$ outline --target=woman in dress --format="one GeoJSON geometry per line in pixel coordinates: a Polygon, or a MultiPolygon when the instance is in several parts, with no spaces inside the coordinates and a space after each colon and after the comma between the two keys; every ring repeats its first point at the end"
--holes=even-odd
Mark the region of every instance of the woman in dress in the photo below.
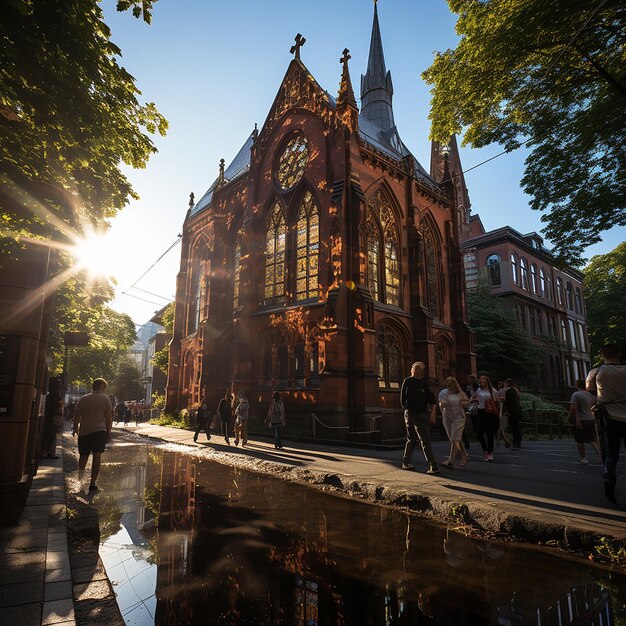
{"type": "Polygon", "coordinates": [[[475,393],[470,400],[478,403],[478,409],[476,417],[476,433],[483,451],[483,461],[493,462],[494,441],[499,428],[499,412],[497,394],[490,380],[487,376],[481,376],[479,380],[479,388],[475,393]]]}
{"type": "Polygon", "coordinates": [[[466,421],[465,408],[469,402],[467,396],[462,390],[456,378],[452,377],[448,377],[445,381],[445,387],[440,391],[438,399],[443,418],[443,423],[451,445],[448,459],[443,462],[442,465],[449,468],[454,468],[453,462],[459,453],[461,459],[460,464],[463,467],[467,462],[469,457],[462,443],[462,437],[466,421]]]}

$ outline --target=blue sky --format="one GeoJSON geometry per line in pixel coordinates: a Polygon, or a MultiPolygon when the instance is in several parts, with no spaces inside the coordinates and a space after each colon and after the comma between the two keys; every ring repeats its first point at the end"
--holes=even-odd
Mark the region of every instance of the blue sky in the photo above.
{"type": "MultiPolygon", "coordinates": [[[[232,0],[228,3],[211,0],[158,0],[150,27],[127,13],[117,14],[114,0],[104,0],[102,5],[115,42],[123,51],[122,65],[135,77],[144,101],[153,101],[171,125],[167,137],[154,140],[159,150],[145,170],[125,170],[141,200],[133,202],[114,219],[109,237],[116,256],[112,268],[118,279],[118,296],[112,307],[130,314],[137,323],[143,323],[175,293],[175,277],[180,263],[180,246],[176,247],[136,285],[139,289],[128,289],[175,240],[182,227],[190,191],[199,199],[217,176],[219,159],[232,160],[256,123],[262,126],[291,58],[289,50],[298,31],[307,39],[300,56],[320,85],[336,96],[341,74],[340,57],[345,46],[351,50],[350,68],[355,92],[359,97],[360,76],[366,69],[373,13],[372,0],[232,0]]],[[[403,141],[428,170],[430,150],[428,117],[430,94],[420,75],[432,62],[434,51],[455,46],[455,19],[444,0],[380,0],[378,7],[386,64],[393,76],[395,120],[403,141]]],[[[524,150],[498,158],[466,175],[473,213],[479,213],[487,230],[508,224],[522,232],[541,231],[540,214],[531,210],[519,184],[523,171],[524,150]]],[[[461,156],[465,170],[501,151],[499,145],[479,150],[462,149],[461,156]]],[[[607,232],[603,242],[587,249],[586,257],[608,252],[624,239],[624,228],[607,232]]]]}

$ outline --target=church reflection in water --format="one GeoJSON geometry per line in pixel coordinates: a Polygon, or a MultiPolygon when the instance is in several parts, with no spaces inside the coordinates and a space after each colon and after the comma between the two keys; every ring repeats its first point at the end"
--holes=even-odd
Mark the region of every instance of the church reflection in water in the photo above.
{"type": "Polygon", "coordinates": [[[408,624],[613,624],[624,618],[625,580],[593,565],[502,543],[468,539],[460,533],[399,512],[332,496],[307,488],[162,449],[129,444],[111,448],[102,479],[104,497],[95,502],[102,520],[114,497],[121,512],[121,531],[103,539],[101,555],[119,598],[120,608],[128,624],[186,625],[191,624],[293,624],[297,625],[336,624],[404,625],[408,624]]]}

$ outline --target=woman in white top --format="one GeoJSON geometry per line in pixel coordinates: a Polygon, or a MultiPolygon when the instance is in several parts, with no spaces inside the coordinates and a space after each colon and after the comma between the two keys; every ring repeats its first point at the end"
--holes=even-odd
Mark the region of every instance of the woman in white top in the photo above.
{"type": "Polygon", "coordinates": [[[497,393],[493,387],[490,380],[487,376],[481,376],[479,380],[479,388],[470,399],[478,403],[478,410],[476,418],[476,434],[483,450],[483,461],[493,462],[494,441],[499,428],[499,411],[497,393]]]}
{"type": "Polygon", "coordinates": [[[461,443],[466,418],[465,409],[469,402],[467,396],[462,390],[456,378],[452,377],[448,377],[445,382],[445,387],[440,391],[438,400],[440,408],[442,412],[444,427],[451,443],[450,451],[448,459],[441,464],[452,469],[455,458],[458,452],[461,458],[460,465],[463,466],[467,463],[469,457],[464,447],[461,443]]]}

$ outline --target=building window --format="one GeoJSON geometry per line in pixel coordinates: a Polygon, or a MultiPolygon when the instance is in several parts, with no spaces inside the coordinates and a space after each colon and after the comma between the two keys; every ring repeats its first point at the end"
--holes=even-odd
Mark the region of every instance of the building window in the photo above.
{"type": "Polygon", "coordinates": [[[295,596],[295,607],[294,624],[297,626],[310,626],[319,624],[319,602],[318,583],[308,580],[296,577],[295,596]]]}
{"type": "Polygon", "coordinates": [[[535,294],[539,294],[538,283],[537,268],[535,264],[531,264],[531,269],[530,267],[531,275],[531,282],[532,292],[535,294]]]}
{"type": "Polygon", "coordinates": [[[583,311],[582,296],[580,288],[576,287],[575,290],[575,311],[580,314],[583,314],[583,311]]]}
{"type": "Polygon", "coordinates": [[[381,190],[377,190],[368,203],[366,226],[368,265],[368,286],[374,300],[397,306],[400,306],[400,280],[399,241],[398,232],[392,208],[390,203],[381,190]]]}
{"type": "Polygon", "coordinates": [[[390,327],[383,325],[377,329],[376,340],[376,359],[378,379],[380,387],[391,388],[399,388],[401,381],[401,374],[402,370],[400,345],[397,336],[390,327]]]}
{"type": "Polygon", "coordinates": [[[234,260],[233,265],[233,308],[237,308],[239,306],[240,274],[241,244],[238,241],[235,248],[234,260]]]}
{"type": "Polygon", "coordinates": [[[569,282],[567,282],[566,287],[566,299],[567,307],[568,309],[573,311],[574,309],[573,298],[573,293],[572,284],[569,282]]]}
{"type": "Polygon", "coordinates": [[[515,254],[511,254],[510,258],[511,264],[512,276],[513,282],[514,284],[519,285],[519,278],[517,258],[515,254]]]}
{"type": "Polygon", "coordinates": [[[567,329],[565,319],[561,318],[561,337],[564,344],[567,344],[568,340],[567,335],[567,329]]]}
{"type": "Polygon", "coordinates": [[[201,315],[201,311],[203,295],[203,280],[200,268],[195,271],[190,292],[191,294],[191,298],[188,310],[188,324],[187,335],[196,332],[199,326],[201,315]]]}
{"type": "Polygon", "coordinates": [[[559,306],[563,306],[564,302],[563,285],[561,277],[557,277],[556,281],[557,301],[559,306]]]}
{"type": "Polygon", "coordinates": [[[380,248],[379,239],[374,231],[374,227],[372,224],[368,224],[367,244],[368,260],[368,286],[373,299],[376,301],[380,300],[379,278],[380,256],[380,248]]]}
{"type": "Polygon", "coordinates": [[[570,342],[571,347],[576,350],[578,349],[578,337],[575,328],[575,322],[569,318],[568,322],[569,326],[570,342]]]}
{"type": "Polygon", "coordinates": [[[296,242],[296,297],[298,301],[310,298],[317,298],[319,294],[318,279],[319,257],[319,213],[311,193],[307,191],[300,207],[298,215],[296,242]]]}
{"type": "Polygon", "coordinates": [[[533,306],[528,307],[529,311],[530,329],[532,335],[536,337],[539,333],[538,326],[538,318],[537,311],[533,306]]]}
{"type": "Polygon", "coordinates": [[[523,290],[528,290],[528,271],[526,259],[522,257],[520,260],[520,283],[523,290]]]}
{"type": "Polygon", "coordinates": [[[556,320],[554,316],[549,314],[547,314],[547,318],[548,332],[549,335],[555,337],[557,336],[557,331],[556,320]]]}
{"type": "Polygon", "coordinates": [[[437,254],[434,239],[430,230],[427,230],[424,237],[424,243],[426,262],[427,301],[429,310],[434,316],[439,318],[441,314],[439,301],[438,284],[439,286],[438,273],[437,254]]]}
{"type": "Polygon", "coordinates": [[[284,298],[285,288],[285,261],[286,239],[286,224],[284,214],[278,202],[276,202],[269,217],[266,234],[265,282],[265,297],[266,301],[277,301],[284,298]]]}
{"type": "Polygon", "coordinates": [[[540,270],[540,293],[541,297],[546,298],[548,297],[547,292],[546,275],[545,268],[541,267],[540,270]]]}
{"type": "Polygon", "coordinates": [[[302,179],[308,162],[309,154],[308,144],[304,136],[299,135],[288,142],[279,159],[276,173],[276,177],[280,186],[283,190],[287,190],[293,187],[302,179]]]}
{"type": "Polygon", "coordinates": [[[491,286],[501,286],[501,257],[497,254],[492,254],[487,257],[486,264],[488,271],[489,279],[491,286]]]}
{"type": "Polygon", "coordinates": [[[581,351],[588,351],[588,346],[587,339],[584,327],[582,324],[578,324],[579,335],[580,343],[580,347],[581,351]]]}

